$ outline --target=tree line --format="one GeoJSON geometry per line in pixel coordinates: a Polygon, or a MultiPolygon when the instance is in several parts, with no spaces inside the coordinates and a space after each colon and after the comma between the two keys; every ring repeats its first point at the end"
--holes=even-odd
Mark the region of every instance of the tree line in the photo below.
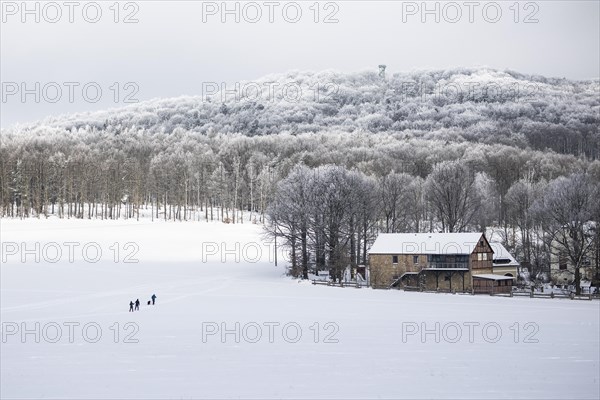
{"type": "MultiPolygon", "coordinates": [[[[346,265],[366,264],[367,249],[379,232],[489,231],[494,239],[503,241],[535,276],[547,270],[552,252],[551,237],[556,241],[560,231],[555,228],[577,221],[581,224],[569,235],[585,242],[572,250],[573,263],[583,262],[582,249],[589,249],[592,226],[586,222],[598,220],[594,213],[569,220],[564,216],[551,221],[552,202],[539,203],[555,192],[553,185],[578,174],[585,174],[584,188],[595,188],[600,180],[600,162],[557,153],[508,146],[405,138],[402,134],[314,133],[261,136],[229,135],[203,135],[179,129],[169,134],[140,131],[117,134],[101,131],[70,132],[60,128],[41,126],[33,130],[3,135],[0,150],[0,211],[2,216],[18,218],[54,216],[61,218],[140,218],[140,211],[160,220],[214,220],[232,223],[260,222],[290,250],[292,274],[306,277],[309,270],[328,269],[339,278],[346,265]]],[[[580,189],[565,192],[585,193],[580,189]]]]}
{"type": "Polygon", "coordinates": [[[522,177],[511,184],[504,196],[504,220],[500,222],[500,198],[493,182],[485,172],[474,172],[464,160],[438,162],[425,180],[408,174],[392,172],[376,178],[358,171],[330,165],[311,169],[305,166],[298,166],[285,178],[279,182],[272,201],[268,209],[269,235],[283,239],[290,250],[292,275],[308,278],[309,271],[329,270],[330,276],[340,280],[347,266],[366,265],[368,246],[380,232],[456,232],[471,231],[490,232],[514,251],[523,266],[528,268],[534,280],[546,278],[551,258],[566,258],[575,268],[573,280],[579,294],[581,277],[580,268],[586,265],[600,265],[600,238],[598,230],[600,226],[600,169],[597,163],[586,172],[577,172],[548,181],[522,177]]]}

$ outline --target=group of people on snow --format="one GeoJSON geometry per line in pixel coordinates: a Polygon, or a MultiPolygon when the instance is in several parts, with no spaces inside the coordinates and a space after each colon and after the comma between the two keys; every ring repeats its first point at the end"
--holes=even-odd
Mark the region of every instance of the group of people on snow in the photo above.
{"type": "MultiPolygon", "coordinates": [[[[129,307],[130,305],[129,312],[139,311],[140,301],[138,297],[135,302],[131,301],[130,300],[129,307]]],[[[150,305],[155,305],[155,301],[157,297],[155,294],[153,294],[147,304],[150,305]]]]}

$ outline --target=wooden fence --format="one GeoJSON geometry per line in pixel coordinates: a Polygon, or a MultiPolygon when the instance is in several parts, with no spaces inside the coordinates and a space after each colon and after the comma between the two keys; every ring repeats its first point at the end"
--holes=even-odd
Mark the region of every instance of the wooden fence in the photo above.
{"type": "Polygon", "coordinates": [[[358,288],[367,287],[366,283],[354,282],[336,282],[321,280],[313,279],[312,282],[313,285],[323,285],[337,287],[351,287],[358,288]]]}
{"type": "MultiPolygon", "coordinates": [[[[466,293],[474,295],[477,294],[488,294],[492,296],[511,297],[520,296],[534,298],[547,298],[551,299],[556,298],[560,298],[576,300],[600,300],[600,293],[593,293],[577,295],[573,292],[553,293],[555,292],[547,293],[529,290],[514,290],[507,292],[477,293],[472,291],[470,292],[463,292],[444,290],[423,290],[422,288],[415,286],[405,286],[397,289],[405,291],[417,291],[431,293],[457,293],[462,294],[466,293]]],[[[336,287],[351,287],[355,288],[370,287],[365,282],[334,282],[326,280],[322,280],[312,279],[312,285],[322,285],[336,287]]],[[[372,285],[371,287],[375,289],[393,289],[389,286],[383,285],[372,285]]]]}
{"type": "Polygon", "coordinates": [[[600,294],[596,293],[592,293],[584,294],[577,295],[573,292],[553,293],[555,292],[547,293],[539,292],[528,290],[519,290],[510,292],[510,297],[517,296],[526,296],[532,298],[562,298],[576,300],[587,300],[600,299],[600,294]]]}

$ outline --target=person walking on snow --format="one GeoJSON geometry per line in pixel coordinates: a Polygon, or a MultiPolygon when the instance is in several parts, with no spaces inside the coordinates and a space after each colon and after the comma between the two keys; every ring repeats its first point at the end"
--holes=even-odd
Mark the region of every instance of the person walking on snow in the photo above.
{"type": "Polygon", "coordinates": [[[154,293],[151,297],[152,303],[152,305],[155,305],[155,300],[157,297],[154,293]]]}
{"type": "Polygon", "coordinates": [[[133,312],[134,310],[134,305],[133,301],[130,301],[129,306],[130,306],[129,311],[129,312],[133,312]]]}
{"type": "Polygon", "coordinates": [[[139,310],[140,302],[138,298],[135,303],[135,310],[139,310]]]}

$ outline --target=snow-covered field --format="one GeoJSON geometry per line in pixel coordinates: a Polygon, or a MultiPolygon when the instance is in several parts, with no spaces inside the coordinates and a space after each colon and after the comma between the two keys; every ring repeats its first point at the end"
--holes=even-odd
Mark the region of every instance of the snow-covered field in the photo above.
{"type": "Polygon", "coordinates": [[[1,398],[302,398],[598,398],[600,394],[599,302],[438,294],[317,286],[285,277],[281,259],[279,267],[274,267],[270,249],[252,244],[262,242],[260,225],[230,225],[202,222],[47,220],[1,220],[2,261],[1,270],[1,398]],[[130,299],[142,301],[140,312],[128,312],[130,299]],[[154,292],[158,296],[155,307],[145,304],[154,292]]]}

